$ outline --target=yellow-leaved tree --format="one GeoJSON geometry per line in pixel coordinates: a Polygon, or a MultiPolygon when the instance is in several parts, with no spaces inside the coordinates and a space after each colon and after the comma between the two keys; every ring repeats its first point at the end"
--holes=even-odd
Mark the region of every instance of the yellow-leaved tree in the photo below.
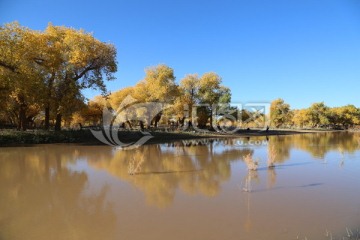
{"type": "Polygon", "coordinates": [[[82,100],[81,90],[85,88],[99,88],[104,94],[106,90],[103,79],[112,80],[117,69],[116,56],[116,48],[111,44],[102,42],[94,38],[92,34],[71,28],[49,24],[45,31],[35,31],[21,26],[17,23],[10,23],[0,27],[0,90],[8,95],[18,107],[19,127],[25,131],[27,120],[27,110],[31,104],[35,103],[44,109],[45,120],[45,128],[48,129],[51,115],[56,119],[55,129],[60,130],[63,116],[68,116],[70,112],[77,111],[76,103],[82,100]]]}
{"type": "Polygon", "coordinates": [[[279,98],[271,102],[270,111],[270,119],[272,126],[278,128],[282,126],[289,125],[291,125],[291,121],[293,116],[293,114],[290,108],[290,105],[286,103],[285,102],[284,100],[279,98]]]}
{"type": "Polygon", "coordinates": [[[151,105],[147,104],[145,108],[138,109],[137,114],[137,118],[144,120],[140,120],[140,124],[144,124],[144,121],[149,129],[152,123],[156,126],[160,120],[163,113],[163,111],[158,109],[160,104],[165,104],[160,108],[164,109],[166,104],[172,104],[175,100],[178,95],[178,90],[177,86],[175,82],[175,78],[173,69],[163,64],[161,64],[154,67],[147,68],[145,71],[146,74],[144,79],[137,84],[134,88],[133,97],[140,103],[154,103],[151,105]]]}
{"type": "Polygon", "coordinates": [[[198,95],[199,87],[199,78],[197,74],[188,74],[180,81],[179,90],[180,93],[174,104],[174,111],[177,117],[180,124],[183,124],[186,117],[188,117],[189,124],[191,124],[192,113],[192,109],[195,104],[199,103],[198,95]]]}
{"type": "Polygon", "coordinates": [[[56,121],[55,130],[60,130],[61,126],[61,119],[65,109],[72,105],[71,101],[76,98],[80,91],[85,88],[99,88],[104,94],[106,90],[104,79],[110,80],[114,79],[113,73],[117,71],[116,56],[116,48],[111,44],[102,42],[94,38],[93,35],[84,31],[60,26],[54,26],[50,24],[44,32],[47,42],[44,51],[48,58],[44,61],[48,63],[44,70],[47,71],[49,77],[46,79],[47,95],[48,100],[45,105],[45,125],[48,126],[48,122],[51,106],[54,110],[56,115],[56,121]]]}
{"type": "Polygon", "coordinates": [[[37,106],[43,89],[42,78],[42,72],[38,71],[38,65],[42,62],[36,51],[36,45],[38,41],[39,33],[21,26],[16,22],[0,26],[0,75],[1,109],[2,112],[7,112],[7,116],[13,116],[18,128],[24,130],[27,128],[27,122],[30,117],[29,114],[29,109],[35,109],[37,106]]]}
{"type": "Polygon", "coordinates": [[[231,93],[230,89],[222,85],[222,79],[219,75],[214,72],[210,72],[202,75],[199,81],[198,86],[198,93],[199,103],[203,104],[203,106],[197,109],[198,115],[197,125],[200,127],[205,127],[209,118],[211,124],[214,125],[213,119],[213,115],[217,115],[215,111],[218,109],[218,104],[226,104],[230,103],[231,99],[231,93]]]}

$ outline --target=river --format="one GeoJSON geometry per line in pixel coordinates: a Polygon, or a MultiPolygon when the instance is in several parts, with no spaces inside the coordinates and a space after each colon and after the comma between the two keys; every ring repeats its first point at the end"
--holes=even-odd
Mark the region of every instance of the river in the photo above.
{"type": "Polygon", "coordinates": [[[0,240],[6,240],[78,239],[171,240],[192,240],[287,239],[335,239],[352,235],[354,239],[360,225],[360,133],[338,132],[252,138],[189,140],[160,144],[145,145],[135,149],[127,150],[107,146],[45,145],[0,148],[0,240]],[[248,170],[246,162],[249,158],[259,163],[256,170],[248,170]],[[270,160],[273,167],[268,167],[270,160]]]}

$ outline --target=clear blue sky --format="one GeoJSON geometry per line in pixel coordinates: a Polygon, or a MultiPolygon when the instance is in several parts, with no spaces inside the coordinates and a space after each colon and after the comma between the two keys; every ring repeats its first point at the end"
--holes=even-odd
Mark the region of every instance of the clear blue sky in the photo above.
{"type": "MultiPolygon", "coordinates": [[[[117,80],[107,83],[108,89],[114,91],[126,86],[131,86],[144,77],[144,68],[162,63],[166,64],[173,68],[178,81],[189,73],[202,74],[209,71],[216,71],[223,79],[223,83],[232,89],[233,101],[242,102],[257,101],[270,101],[280,96],[294,108],[306,107],[315,102],[324,101],[330,106],[337,106],[351,103],[360,107],[360,0],[250,0],[239,1],[153,0],[86,1],[52,0],[0,0],[0,24],[17,20],[22,25],[35,29],[44,29],[49,21],[56,25],[63,25],[76,28],[82,28],[89,32],[93,32],[96,38],[114,43],[118,50],[118,67],[117,80]]],[[[85,95],[90,98],[99,93],[94,91],[86,91],[85,95]]]]}

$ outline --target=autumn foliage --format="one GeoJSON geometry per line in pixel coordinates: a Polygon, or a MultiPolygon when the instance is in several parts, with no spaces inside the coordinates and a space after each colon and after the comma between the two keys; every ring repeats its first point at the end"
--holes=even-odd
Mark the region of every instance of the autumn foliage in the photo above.
{"type": "Polygon", "coordinates": [[[84,101],[81,90],[87,88],[99,88],[104,94],[106,90],[104,80],[114,80],[113,74],[117,71],[116,56],[116,48],[111,44],[101,42],[85,31],[49,24],[45,31],[35,31],[22,26],[15,22],[0,27],[0,71],[1,111],[2,121],[17,124],[18,129],[25,130],[36,118],[40,118],[44,127],[48,129],[51,121],[55,122],[55,129],[60,130],[63,119],[72,115],[81,105],[84,101]]]}
{"type": "Polygon", "coordinates": [[[289,104],[285,103],[283,99],[276,99],[271,103],[270,116],[271,123],[273,127],[280,128],[316,128],[347,129],[356,126],[360,124],[360,109],[350,104],[345,106],[337,107],[332,108],[327,106],[324,102],[314,103],[308,108],[302,109],[291,109],[289,104]]]}
{"type": "MultiPolygon", "coordinates": [[[[117,71],[116,50],[114,45],[100,41],[91,34],[84,31],[62,26],[55,26],[50,23],[44,31],[36,31],[25,27],[14,22],[0,26],[0,126],[15,126],[20,130],[25,130],[29,127],[60,130],[61,127],[80,128],[87,126],[101,126],[104,107],[115,113],[128,101],[135,103],[134,107],[128,109],[118,116],[116,124],[120,124],[124,128],[145,128],[158,127],[160,123],[165,126],[210,128],[219,124],[219,103],[230,107],[231,95],[231,90],[222,84],[222,78],[216,72],[207,72],[202,75],[194,74],[188,74],[178,81],[172,68],[164,64],[146,68],[144,78],[136,84],[111,93],[107,92],[105,81],[114,80],[114,75],[117,71]],[[81,91],[88,88],[98,89],[102,94],[88,101],[81,91]],[[146,103],[155,103],[152,108],[147,107],[146,103]]],[[[252,112],[245,109],[234,109],[238,113],[235,118],[237,127],[252,127],[259,123],[262,118],[269,117],[271,126],[277,128],[312,128],[335,127],[348,128],[360,124],[360,109],[352,105],[330,108],[322,102],[312,104],[309,108],[294,110],[281,99],[276,99],[271,103],[269,116],[261,115],[255,118],[252,112]]]]}

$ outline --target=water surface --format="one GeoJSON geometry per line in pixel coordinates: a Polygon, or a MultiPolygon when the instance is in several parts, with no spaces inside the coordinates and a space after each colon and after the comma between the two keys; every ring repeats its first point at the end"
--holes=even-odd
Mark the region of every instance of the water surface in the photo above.
{"type": "Polygon", "coordinates": [[[229,239],[330,239],[330,234],[334,237],[346,236],[346,228],[354,230],[360,227],[360,135],[355,133],[324,133],[249,139],[190,140],[164,144],[147,145],[131,150],[123,150],[105,146],[40,145],[35,147],[22,147],[0,148],[0,240],[85,239],[122,239],[126,240],[193,239],[229,239]],[[258,171],[248,171],[244,159],[247,155],[260,161],[258,171]],[[267,168],[268,157],[275,159],[275,168],[267,168]]]}

